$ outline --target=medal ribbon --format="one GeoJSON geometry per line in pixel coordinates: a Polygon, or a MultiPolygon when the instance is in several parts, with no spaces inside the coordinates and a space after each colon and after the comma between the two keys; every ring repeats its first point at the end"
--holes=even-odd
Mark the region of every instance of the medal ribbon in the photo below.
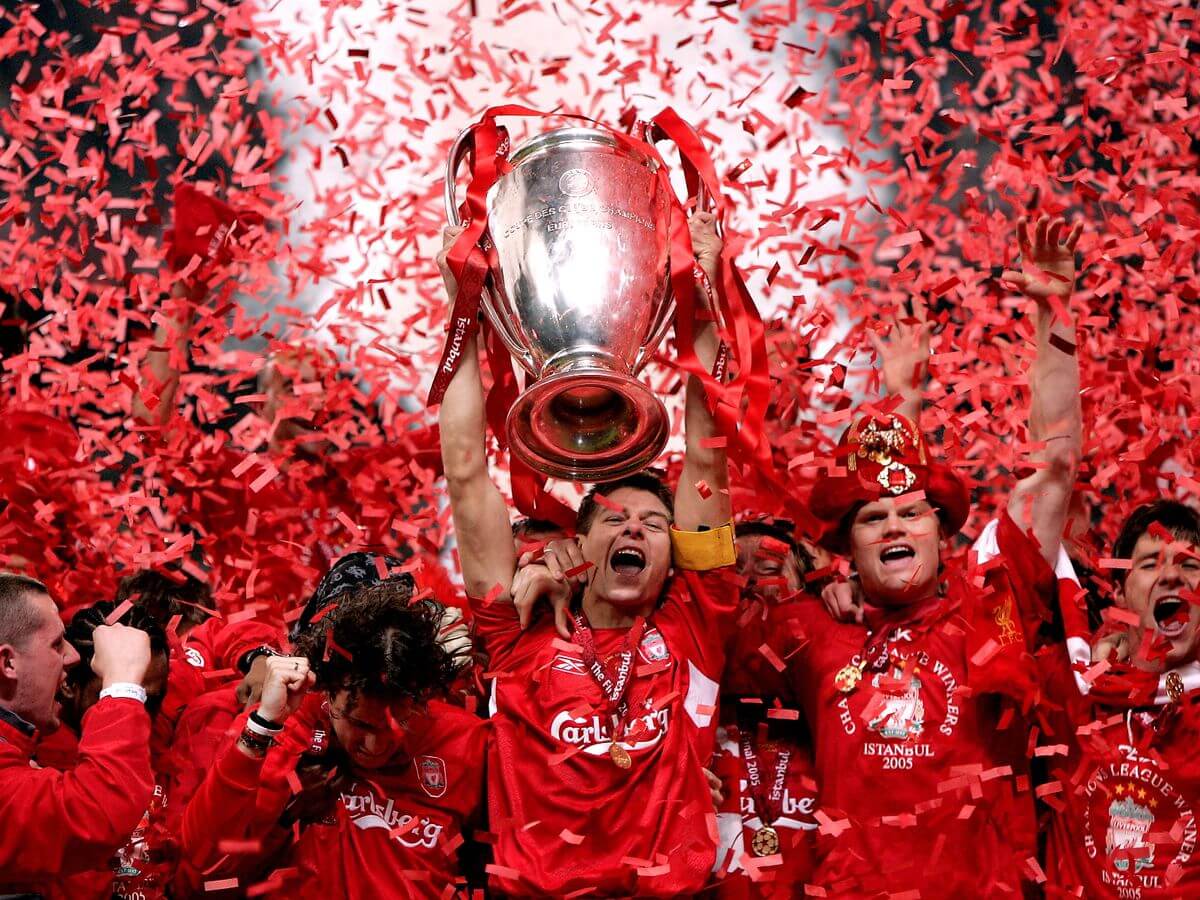
{"type": "Polygon", "coordinates": [[[611,672],[598,657],[593,631],[582,615],[575,613],[574,618],[574,639],[581,648],[584,662],[604,695],[612,713],[617,717],[611,741],[615,744],[620,739],[627,707],[625,700],[633,672],[634,649],[640,642],[646,626],[646,620],[639,616],[626,635],[621,651],[617,655],[616,671],[611,672]]]}
{"type": "Polygon", "coordinates": [[[783,795],[792,753],[791,749],[781,748],[776,757],[774,779],[769,793],[764,793],[762,775],[750,728],[739,728],[739,734],[741,753],[746,765],[747,779],[755,807],[763,826],[770,826],[779,819],[782,813],[783,795]]]}

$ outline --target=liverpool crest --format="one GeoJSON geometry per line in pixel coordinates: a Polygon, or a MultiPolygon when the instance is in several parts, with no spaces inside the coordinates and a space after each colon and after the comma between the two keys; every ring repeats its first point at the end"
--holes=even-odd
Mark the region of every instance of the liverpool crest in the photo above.
{"type": "Polygon", "coordinates": [[[430,796],[436,798],[443,796],[447,788],[447,773],[444,761],[438,757],[428,756],[421,756],[416,759],[415,763],[417,770],[419,783],[424,791],[430,796]]]}

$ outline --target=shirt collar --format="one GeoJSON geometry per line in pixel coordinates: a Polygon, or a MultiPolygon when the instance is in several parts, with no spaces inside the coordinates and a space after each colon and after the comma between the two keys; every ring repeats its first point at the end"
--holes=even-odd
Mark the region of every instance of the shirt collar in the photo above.
{"type": "Polygon", "coordinates": [[[36,727],[15,713],[0,705],[0,726],[7,726],[16,731],[23,737],[32,741],[36,733],[36,727]]]}

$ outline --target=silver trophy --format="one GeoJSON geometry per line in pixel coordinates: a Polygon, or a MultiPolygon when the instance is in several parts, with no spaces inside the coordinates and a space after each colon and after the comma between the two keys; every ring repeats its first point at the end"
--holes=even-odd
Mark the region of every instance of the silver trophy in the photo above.
{"type": "MultiPolygon", "coordinates": [[[[511,353],[536,380],[516,401],[506,419],[511,450],[530,467],[554,477],[586,481],[611,480],[642,470],[661,453],[669,433],[669,417],[660,399],[635,377],[661,342],[671,322],[674,306],[669,277],[669,225],[672,201],[656,174],[660,164],[603,129],[571,126],[542,134],[521,145],[508,158],[512,168],[488,191],[488,231],[496,254],[481,301],[486,314],[511,353]]],[[[452,148],[446,176],[445,201],[449,223],[457,225],[456,179],[469,132],[464,132],[452,148]]]]}

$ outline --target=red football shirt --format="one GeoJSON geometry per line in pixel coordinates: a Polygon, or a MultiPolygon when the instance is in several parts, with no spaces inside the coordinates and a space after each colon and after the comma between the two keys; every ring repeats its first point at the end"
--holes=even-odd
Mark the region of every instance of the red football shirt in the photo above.
{"type": "Polygon", "coordinates": [[[1027,770],[1027,728],[1015,707],[1000,696],[973,687],[972,678],[987,675],[970,660],[967,631],[980,621],[975,611],[982,598],[1008,597],[1017,608],[1005,623],[1005,641],[1024,640],[1018,625],[1026,610],[1044,609],[1045,600],[1023,575],[1046,565],[1031,542],[1004,515],[1000,523],[1001,562],[982,569],[950,564],[943,577],[943,593],[930,603],[885,614],[868,608],[867,625],[837,623],[824,614],[807,617],[799,626],[807,639],[791,662],[796,687],[813,732],[822,824],[818,832],[815,882],[831,892],[864,897],[919,889],[921,898],[1019,895],[1033,848],[1033,810],[1027,770]],[[850,666],[861,671],[861,679],[848,691],[838,675],[850,666]]]}
{"type": "Polygon", "coordinates": [[[302,755],[327,745],[332,731],[323,697],[313,694],[287,725],[283,735],[264,761],[249,758],[231,744],[186,808],[181,841],[191,883],[236,877],[241,891],[257,878],[269,895],[292,898],[438,898],[457,881],[457,851],[465,825],[480,808],[487,723],[457,707],[436,700],[429,704],[428,715],[410,718],[405,743],[407,758],[390,767],[374,770],[353,770],[328,818],[288,832],[277,824],[293,791],[288,783],[302,755]],[[247,856],[225,855],[240,842],[250,848],[247,856]]]}
{"type": "Polygon", "coordinates": [[[780,768],[786,772],[777,817],[770,825],[779,835],[780,849],[777,858],[763,858],[752,852],[754,834],[765,824],[752,789],[741,745],[741,729],[735,724],[722,725],[717,732],[718,747],[714,770],[722,779],[725,798],[718,815],[721,841],[717,860],[719,873],[724,876],[714,895],[722,900],[751,900],[755,898],[788,898],[800,895],[813,870],[813,840],[818,824],[816,818],[816,788],[811,743],[805,727],[799,723],[774,722],[768,742],[755,739],[753,747],[761,774],[762,793],[769,795],[780,768]],[[790,755],[786,767],[779,766],[779,754],[786,750],[790,755]]]}
{"type": "Polygon", "coordinates": [[[1182,704],[1143,710],[1097,710],[1098,721],[1084,726],[1085,735],[1072,742],[1067,759],[1051,769],[1057,789],[1049,797],[1061,810],[1052,817],[1047,854],[1048,882],[1067,894],[1081,890],[1087,898],[1138,898],[1148,900],[1200,896],[1200,864],[1196,861],[1197,837],[1196,809],[1200,806],[1200,763],[1196,757],[1200,741],[1200,713],[1186,701],[1182,704]]]}
{"type": "MultiPolygon", "coordinates": [[[[678,572],[662,606],[651,616],[636,652],[624,727],[645,726],[638,740],[619,741],[632,759],[631,769],[619,769],[608,754],[615,724],[578,648],[559,639],[552,622],[544,619],[522,632],[512,603],[475,604],[477,632],[491,658],[493,741],[489,754],[489,828],[495,835],[492,885],[509,895],[559,896],[590,887],[596,896],[672,896],[698,891],[710,876],[715,857],[716,827],[710,792],[702,772],[713,756],[718,682],[723,668],[725,637],[736,613],[737,593],[728,567],[704,572],[678,572]]],[[[594,632],[599,658],[621,652],[626,629],[599,629],[594,632]]]]}
{"type": "Polygon", "coordinates": [[[1045,799],[1051,809],[1045,872],[1056,893],[1097,898],[1140,898],[1146,900],[1200,896],[1200,865],[1196,858],[1197,828],[1195,811],[1200,805],[1200,769],[1196,749],[1200,744],[1200,712],[1194,704],[1195,691],[1200,689],[1200,665],[1192,661],[1162,675],[1153,702],[1143,708],[1130,708],[1132,700],[1113,707],[1093,695],[1128,696],[1128,684],[1099,691],[1108,674],[1100,674],[1093,683],[1078,676],[1081,660],[1087,660],[1078,646],[1087,625],[1079,619],[1078,582],[1060,570],[1060,603],[1069,638],[1043,669],[1050,697],[1048,731],[1041,741],[1050,764],[1045,799]],[[1180,703],[1172,702],[1167,678],[1175,677],[1185,693],[1180,703]]]}

